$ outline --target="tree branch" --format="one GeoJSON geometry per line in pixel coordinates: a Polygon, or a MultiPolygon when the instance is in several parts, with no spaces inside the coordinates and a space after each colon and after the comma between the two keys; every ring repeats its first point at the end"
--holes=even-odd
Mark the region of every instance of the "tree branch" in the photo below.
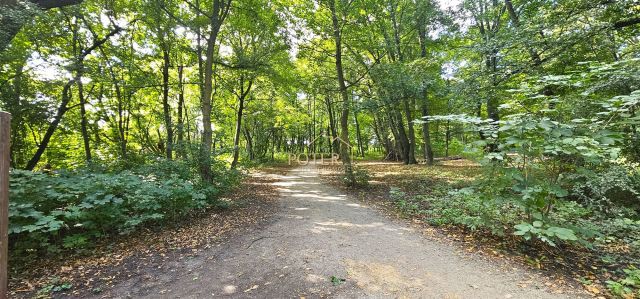
{"type": "Polygon", "coordinates": [[[33,3],[37,5],[42,9],[46,9],[45,10],[49,9],[62,7],[66,6],[75,5],[79,4],[83,2],[83,0],[29,0],[33,3]]]}
{"type": "Polygon", "coordinates": [[[635,18],[631,18],[623,20],[618,21],[613,24],[613,27],[616,29],[620,29],[631,26],[635,25],[640,24],[640,17],[633,17],[635,18]]]}

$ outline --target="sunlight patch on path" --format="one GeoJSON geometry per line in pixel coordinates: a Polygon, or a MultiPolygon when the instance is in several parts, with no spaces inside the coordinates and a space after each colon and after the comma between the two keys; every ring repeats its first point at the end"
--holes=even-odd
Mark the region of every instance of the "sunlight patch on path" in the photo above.
{"type": "Polygon", "coordinates": [[[398,298],[411,298],[413,294],[424,291],[428,289],[425,285],[425,279],[416,277],[407,277],[401,274],[393,265],[373,262],[358,261],[350,259],[344,261],[349,278],[355,281],[358,287],[371,292],[380,293],[387,295],[393,295],[398,298]]]}

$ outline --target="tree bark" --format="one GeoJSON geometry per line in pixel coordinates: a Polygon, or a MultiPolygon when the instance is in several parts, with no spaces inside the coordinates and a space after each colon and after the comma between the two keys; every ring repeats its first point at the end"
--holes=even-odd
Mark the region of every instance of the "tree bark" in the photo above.
{"type": "MultiPolygon", "coordinates": [[[[422,130],[424,142],[424,157],[428,165],[433,165],[434,161],[434,156],[432,147],[431,143],[430,132],[429,120],[424,119],[422,125],[422,130]]],[[[426,92],[423,100],[425,103],[423,103],[421,108],[423,117],[429,117],[428,105],[426,102],[426,92]]]]}
{"type": "Polygon", "coordinates": [[[415,132],[413,124],[413,118],[411,112],[412,108],[408,99],[405,99],[403,102],[405,115],[407,119],[408,135],[408,155],[407,164],[417,164],[417,161],[415,157],[415,150],[416,146],[415,136],[415,132]]]}
{"type": "Polygon", "coordinates": [[[402,62],[404,57],[401,48],[400,29],[397,21],[396,14],[397,4],[394,8],[393,1],[390,2],[392,3],[389,8],[390,16],[392,22],[392,26],[394,31],[394,42],[396,54],[397,59],[402,62]]]}
{"type": "Polygon", "coordinates": [[[383,140],[381,130],[378,124],[378,119],[375,114],[376,113],[372,113],[373,119],[373,128],[377,143],[381,144],[384,150],[385,157],[386,156],[388,155],[389,151],[386,144],[383,140]]]}
{"type": "Polygon", "coordinates": [[[247,145],[247,151],[249,155],[249,160],[253,161],[255,158],[254,147],[253,142],[253,138],[250,131],[247,127],[246,125],[244,126],[243,127],[243,131],[247,145]]]}
{"type": "Polygon", "coordinates": [[[235,169],[238,163],[239,157],[239,146],[242,127],[242,122],[244,106],[245,100],[252,88],[253,80],[248,80],[248,85],[245,90],[244,83],[244,76],[241,76],[240,83],[241,87],[239,96],[238,100],[239,100],[237,115],[236,126],[234,140],[233,159],[231,165],[231,169],[235,169]]]}
{"type": "Polygon", "coordinates": [[[170,56],[170,52],[169,47],[166,43],[166,40],[162,40],[163,46],[162,52],[163,54],[163,66],[162,75],[163,79],[162,88],[163,89],[162,100],[164,119],[164,123],[166,131],[166,157],[169,161],[173,159],[173,127],[171,117],[171,111],[169,101],[169,78],[170,56]]]}
{"type": "Polygon", "coordinates": [[[640,24],[640,17],[632,17],[634,18],[630,18],[622,20],[616,21],[613,25],[614,28],[617,29],[621,29],[626,27],[633,26],[639,24],[640,24]]]}
{"type": "MultiPolygon", "coordinates": [[[[87,163],[91,163],[92,159],[90,144],[90,138],[88,130],[88,122],[86,114],[86,109],[85,107],[86,103],[86,99],[84,95],[84,87],[81,81],[82,74],[83,72],[78,69],[76,77],[76,82],[78,90],[78,95],[80,104],[81,126],[81,132],[85,154],[85,158],[87,163]]],[[[84,67],[82,64],[78,66],[80,69],[84,67]]]]}
{"type": "Polygon", "coordinates": [[[326,103],[329,120],[329,132],[330,136],[329,140],[330,150],[333,150],[334,153],[339,153],[339,144],[337,140],[337,134],[336,123],[332,106],[329,96],[325,98],[325,103],[326,103]]]}
{"type": "Polygon", "coordinates": [[[403,121],[402,115],[398,109],[394,109],[395,117],[395,121],[397,128],[398,136],[398,140],[400,143],[401,150],[401,154],[404,164],[410,164],[410,146],[408,137],[406,133],[403,121]]]}
{"type": "MultiPolygon", "coordinates": [[[[22,107],[21,98],[22,92],[23,72],[26,62],[26,58],[20,61],[20,63],[16,69],[16,74],[13,80],[13,96],[8,98],[7,108],[12,114],[11,131],[13,132],[11,135],[11,143],[14,148],[23,148],[25,141],[25,134],[19,130],[23,125],[22,107]]],[[[10,151],[10,158],[11,167],[17,168],[17,165],[21,165],[26,164],[24,153],[17,154],[17,151],[10,151]]]]}
{"type": "Polygon", "coordinates": [[[75,80],[69,80],[65,85],[62,92],[62,97],[61,102],[56,112],[56,114],[53,120],[50,124],[46,132],[33,157],[30,159],[25,168],[25,170],[33,170],[39,161],[42,155],[45,151],[53,135],[64,115],[68,110],[68,105],[71,99],[70,90],[71,86],[75,83],[75,80]]]}
{"type": "Polygon", "coordinates": [[[354,111],[354,118],[356,130],[356,135],[360,156],[364,158],[365,154],[364,149],[359,122],[358,120],[358,116],[356,111],[354,111]]]}
{"type": "Polygon", "coordinates": [[[183,112],[185,99],[184,98],[183,72],[184,66],[180,65],[178,68],[178,81],[179,79],[178,86],[179,91],[178,98],[178,105],[177,112],[178,116],[177,123],[177,150],[178,154],[181,158],[186,159],[186,155],[184,145],[184,125],[183,112]]]}
{"type": "Polygon", "coordinates": [[[390,129],[393,136],[393,142],[394,156],[396,161],[403,160],[404,162],[404,153],[405,155],[403,144],[401,141],[401,139],[396,120],[395,121],[396,114],[395,110],[387,112],[389,113],[388,118],[388,126],[390,129]]]}
{"type": "MultiPolygon", "coordinates": [[[[407,122],[407,130],[406,134],[403,127],[401,135],[403,144],[404,158],[404,164],[417,164],[415,156],[415,131],[412,122],[413,118],[411,113],[410,100],[403,95],[402,98],[402,106],[407,122]]],[[[395,50],[397,55],[398,61],[402,63],[404,60],[404,56],[402,52],[400,33],[401,29],[396,16],[396,11],[397,7],[392,4],[390,8],[390,16],[394,33],[394,38],[395,50]]],[[[402,115],[399,118],[399,124],[402,124],[402,115]]]]}
{"type": "MultiPolygon", "coordinates": [[[[429,120],[424,117],[429,117],[429,112],[428,91],[426,85],[422,91],[421,106],[421,110],[423,119],[422,128],[424,147],[424,157],[428,165],[433,165],[434,161],[434,157],[430,135],[430,127],[429,120]]],[[[427,13],[419,10],[417,18],[418,28],[418,36],[421,58],[426,59],[427,57],[427,47],[426,49],[427,36],[426,21],[424,13],[427,13]]]]}
{"type": "Polygon", "coordinates": [[[212,139],[211,116],[213,88],[213,64],[216,42],[221,26],[228,13],[230,6],[232,0],[213,0],[213,5],[210,17],[210,25],[211,27],[207,41],[206,56],[206,60],[204,64],[204,83],[203,92],[201,100],[202,108],[203,130],[200,154],[200,171],[202,180],[208,183],[212,181],[211,163],[212,145],[212,139]]]}
{"type": "Polygon", "coordinates": [[[84,94],[84,85],[82,82],[82,78],[84,70],[84,62],[81,58],[81,53],[80,51],[81,47],[78,32],[78,27],[76,26],[69,20],[68,26],[72,28],[73,44],[73,53],[77,58],[74,66],[75,72],[75,80],[78,90],[78,95],[80,108],[81,126],[81,133],[85,155],[85,160],[88,165],[91,161],[90,138],[88,132],[88,124],[86,113],[86,100],[84,94]]]}
{"type": "Polygon", "coordinates": [[[350,105],[349,104],[349,98],[344,76],[344,72],[342,62],[342,39],[341,26],[338,19],[336,8],[334,0],[329,0],[329,6],[332,20],[333,30],[333,36],[335,44],[335,64],[339,88],[339,92],[342,100],[342,108],[340,120],[340,126],[341,130],[340,135],[340,153],[345,173],[345,180],[348,185],[353,185],[356,183],[351,161],[350,153],[351,147],[349,139],[349,126],[348,122],[350,105]]]}

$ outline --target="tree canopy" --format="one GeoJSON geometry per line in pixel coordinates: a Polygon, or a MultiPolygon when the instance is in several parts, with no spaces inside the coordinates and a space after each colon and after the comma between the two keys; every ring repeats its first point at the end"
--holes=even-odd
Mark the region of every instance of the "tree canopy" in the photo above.
{"type": "MultiPolygon", "coordinates": [[[[640,4],[630,0],[472,0],[449,1],[371,0],[274,0],[219,0],[49,1],[4,1],[0,14],[0,108],[13,114],[11,164],[14,169],[47,171],[88,169],[127,170],[161,161],[183,162],[203,185],[214,184],[229,170],[272,161],[284,161],[290,153],[339,153],[348,186],[359,184],[354,158],[365,157],[431,165],[444,157],[459,156],[478,161],[490,172],[483,195],[517,202],[523,207],[525,223],[517,228],[517,234],[553,242],[574,239],[575,234],[547,226],[548,216],[561,201],[574,200],[587,205],[597,201],[605,209],[613,209],[612,194],[594,182],[600,173],[623,173],[632,178],[640,162],[640,4]]],[[[618,190],[634,200],[619,199],[626,209],[638,209],[638,185],[618,190]]]]}

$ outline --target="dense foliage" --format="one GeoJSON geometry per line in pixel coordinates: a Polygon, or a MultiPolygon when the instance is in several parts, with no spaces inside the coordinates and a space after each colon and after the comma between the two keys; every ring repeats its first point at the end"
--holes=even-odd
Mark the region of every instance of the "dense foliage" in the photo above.
{"type": "MultiPolygon", "coordinates": [[[[563,0],[559,1],[487,0],[434,1],[382,0],[357,1],[337,0],[297,1],[234,0],[190,1],[160,0],[111,1],[93,0],[60,2],[35,0],[3,2],[0,16],[0,108],[13,114],[12,137],[11,234],[20,248],[78,247],[106,234],[128,232],[139,226],[172,218],[215,203],[215,195],[235,180],[235,168],[277,160],[289,153],[340,153],[345,185],[366,185],[368,173],[352,165],[352,157],[378,156],[408,164],[436,164],[439,158],[459,155],[477,162],[486,174],[465,189],[444,189],[427,196],[398,200],[404,208],[429,214],[434,224],[455,224],[554,246],[584,246],[588,251],[621,248],[631,257],[639,257],[640,164],[640,7],[635,1],[563,0]]],[[[621,260],[618,275],[630,278],[610,282],[611,291],[622,296],[638,292],[637,260],[621,260]]]]}
{"type": "Polygon", "coordinates": [[[43,249],[54,253],[63,248],[81,248],[92,245],[94,240],[114,234],[128,233],[143,225],[156,224],[162,221],[175,220],[187,215],[193,211],[214,206],[224,206],[226,203],[217,201],[217,195],[235,185],[239,175],[222,174],[226,172],[217,166],[218,179],[215,184],[203,184],[185,163],[164,161],[123,171],[109,171],[93,168],[89,168],[49,173],[14,170],[11,175],[10,227],[9,231],[13,250],[37,253],[43,249]]]}

